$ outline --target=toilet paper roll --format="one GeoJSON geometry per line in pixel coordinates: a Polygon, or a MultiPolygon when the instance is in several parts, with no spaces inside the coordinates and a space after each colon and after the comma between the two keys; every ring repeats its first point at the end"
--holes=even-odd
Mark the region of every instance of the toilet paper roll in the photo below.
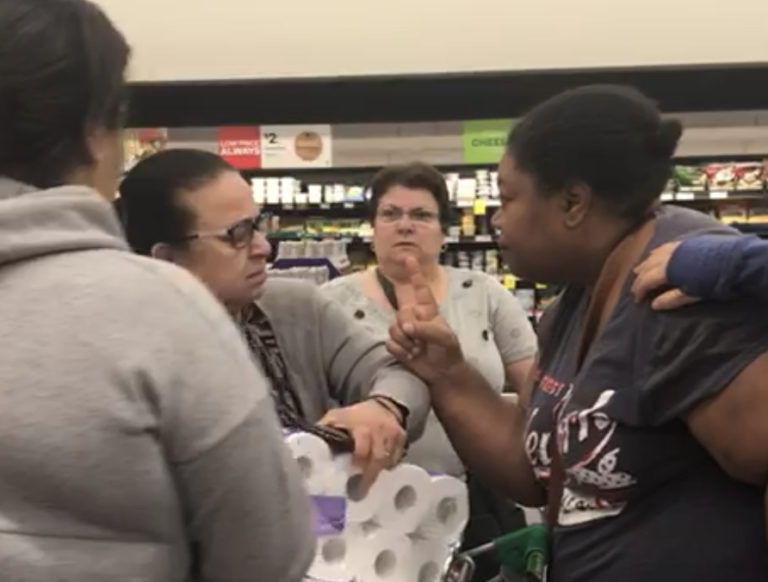
{"type": "Polygon", "coordinates": [[[388,481],[386,472],[382,472],[366,493],[362,493],[362,470],[352,464],[351,455],[340,455],[333,459],[331,468],[326,472],[325,494],[333,496],[343,496],[347,498],[346,517],[346,523],[358,524],[369,521],[377,514],[384,500],[388,490],[388,481]]]}
{"type": "Polygon", "coordinates": [[[377,529],[370,533],[366,534],[360,529],[354,529],[347,535],[348,551],[346,563],[347,570],[353,574],[358,582],[400,582],[404,580],[407,573],[411,558],[411,544],[407,537],[389,532],[384,529],[377,529]]]}
{"type": "Polygon", "coordinates": [[[469,502],[466,484],[461,480],[445,475],[431,476],[430,493],[430,503],[424,519],[417,529],[417,537],[429,540],[440,540],[445,542],[449,545],[459,541],[469,518],[469,502]]]}
{"type": "Polygon", "coordinates": [[[328,480],[328,473],[332,464],[332,455],[329,447],[323,440],[312,434],[301,432],[296,432],[284,436],[285,442],[299,466],[307,491],[313,495],[324,494],[328,480]]]}
{"type": "Polygon", "coordinates": [[[431,478],[425,470],[414,465],[402,464],[386,473],[385,481],[387,489],[380,507],[373,519],[385,530],[401,534],[412,534],[424,520],[431,505],[432,485],[431,478]]]}
{"type": "Polygon", "coordinates": [[[411,543],[410,557],[406,567],[405,582],[441,582],[443,575],[447,568],[451,555],[451,549],[445,544],[436,540],[427,540],[416,538],[409,538],[411,543]]]}
{"type": "Polygon", "coordinates": [[[346,533],[339,535],[322,537],[318,538],[315,558],[307,574],[307,578],[325,582],[348,582],[356,578],[347,568],[347,559],[349,551],[349,547],[346,533]]]}

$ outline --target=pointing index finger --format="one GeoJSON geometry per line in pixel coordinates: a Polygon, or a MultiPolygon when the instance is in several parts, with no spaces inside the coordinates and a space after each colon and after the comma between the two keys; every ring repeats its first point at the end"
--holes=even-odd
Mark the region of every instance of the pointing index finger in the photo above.
{"type": "Polygon", "coordinates": [[[421,270],[418,261],[413,257],[408,256],[405,260],[405,265],[409,274],[410,284],[414,292],[415,306],[419,308],[417,311],[421,319],[431,319],[437,316],[439,310],[437,303],[428,283],[421,270]]]}

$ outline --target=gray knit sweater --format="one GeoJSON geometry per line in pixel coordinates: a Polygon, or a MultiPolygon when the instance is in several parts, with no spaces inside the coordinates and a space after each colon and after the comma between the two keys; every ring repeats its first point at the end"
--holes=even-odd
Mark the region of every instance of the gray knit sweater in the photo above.
{"type": "Polygon", "coordinates": [[[408,431],[411,439],[417,438],[423,431],[430,408],[429,392],[425,384],[398,364],[387,352],[384,341],[356,322],[345,309],[326,296],[315,285],[275,277],[268,281],[264,295],[258,303],[269,319],[280,349],[289,371],[291,383],[297,393],[308,420],[316,423],[330,407],[350,405],[372,395],[387,396],[408,408],[408,431]]]}

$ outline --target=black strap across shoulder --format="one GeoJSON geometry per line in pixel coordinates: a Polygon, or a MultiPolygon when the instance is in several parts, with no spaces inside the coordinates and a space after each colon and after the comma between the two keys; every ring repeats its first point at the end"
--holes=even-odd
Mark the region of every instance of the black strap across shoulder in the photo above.
{"type": "Polygon", "coordinates": [[[381,272],[378,267],[376,270],[376,276],[379,283],[385,296],[392,307],[396,311],[399,309],[398,302],[394,286],[381,272]]]}

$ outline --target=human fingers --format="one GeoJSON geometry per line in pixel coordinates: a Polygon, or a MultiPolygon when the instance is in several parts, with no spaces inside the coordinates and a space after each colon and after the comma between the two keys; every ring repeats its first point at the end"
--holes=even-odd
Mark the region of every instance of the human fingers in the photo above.
{"type": "Polygon", "coordinates": [[[682,291],[678,289],[673,289],[662,294],[655,298],[651,305],[654,310],[664,311],[677,309],[700,301],[699,298],[692,297],[686,294],[682,291]]]}

